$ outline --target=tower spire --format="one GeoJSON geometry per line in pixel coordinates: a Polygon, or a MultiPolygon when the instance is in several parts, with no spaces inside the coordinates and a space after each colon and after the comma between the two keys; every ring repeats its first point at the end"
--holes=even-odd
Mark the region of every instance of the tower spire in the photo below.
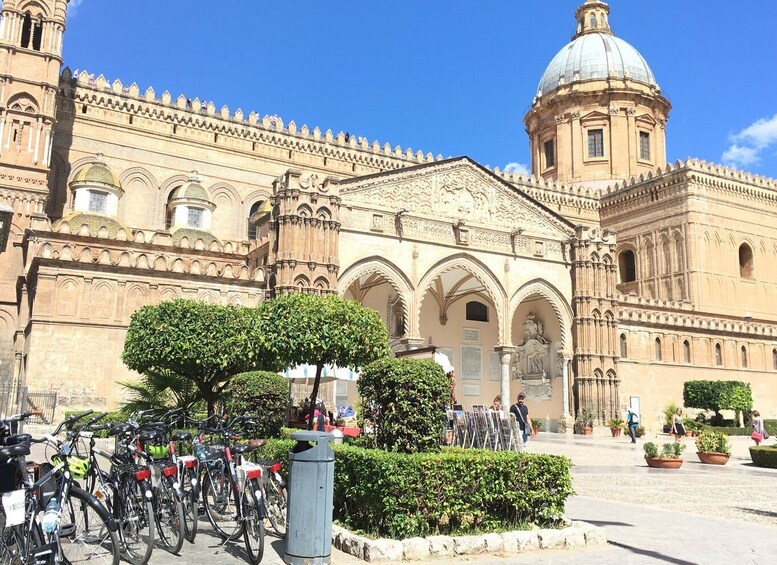
{"type": "Polygon", "coordinates": [[[601,0],[586,0],[576,11],[577,30],[573,39],[588,33],[601,33],[612,34],[609,24],[609,16],[610,8],[608,4],[601,0]]]}

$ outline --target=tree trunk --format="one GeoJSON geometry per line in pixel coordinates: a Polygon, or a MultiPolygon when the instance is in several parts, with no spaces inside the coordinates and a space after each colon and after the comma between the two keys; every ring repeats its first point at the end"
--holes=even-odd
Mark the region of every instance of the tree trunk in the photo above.
{"type": "Polygon", "coordinates": [[[311,404],[310,409],[308,426],[308,430],[313,430],[314,424],[314,417],[316,406],[316,401],[317,397],[323,368],[323,364],[318,363],[316,367],[316,375],[314,381],[313,389],[311,397],[311,404]]]}

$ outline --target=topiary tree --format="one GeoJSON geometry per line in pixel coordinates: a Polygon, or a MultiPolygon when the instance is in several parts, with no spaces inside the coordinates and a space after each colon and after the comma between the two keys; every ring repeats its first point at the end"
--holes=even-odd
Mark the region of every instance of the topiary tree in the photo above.
{"type": "MultiPolygon", "coordinates": [[[[317,367],[311,398],[317,399],[323,366],[329,364],[358,369],[373,361],[390,354],[387,332],[377,312],[363,306],[357,302],[343,299],[335,295],[323,295],[291,294],[263,302],[259,307],[258,326],[259,350],[267,351],[284,367],[291,367],[300,364],[311,364],[317,367]]],[[[309,429],[313,427],[315,402],[311,402],[309,429]]]]}
{"type": "Polygon", "coordinates": [[[258,310],[253,308],[215,305],[193,300],[178,299],[143,307],[133,314],[126,336],[122,358],[127,367],[140,373],[170,371],[193,382],[207,405],[208,414],[212,416],[215,403],[231,377],[236,374],[258,369],[275,369],[273,358],[262,349],[259,337],[258,310]]]}
{"type": "Polygon", "coordinates": [[[359,392],[363,399],[364,417],[372,421],[375,431],[375,439],[377,446],[385,450],[411,453],[438,450],[450,395],[450,381],[439,365],[430,360],[386,358],[371,364],[364,369],[357,383],[359,392]]]}
{"type": "Polygon", "coordinates": [[[281,430],[286,420],[286,413],[288,408],[289,388],[287,380],[277,373],[262,371],[257,371],[235,375],[224,390],[222,398],[226,412],[236,415],[254,415],[258,416],[257,425],[245,430],[251,437],[260,438],[280,437],[281,430]]]}
{"type": "Polygon", "coordinates": [[[752,392],[749,384],[741,381],[724,381],[698,380],[685,382],[683,392],[684,406],[692,408],[714,411],[716,418],[721,419],[720,410],[733,410],[746,413],[752,411],[752,392]]]}

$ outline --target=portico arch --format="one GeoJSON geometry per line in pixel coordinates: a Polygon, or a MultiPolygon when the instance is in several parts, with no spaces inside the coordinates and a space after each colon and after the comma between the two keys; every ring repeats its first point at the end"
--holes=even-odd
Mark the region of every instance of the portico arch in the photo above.
{"type": "MultiPolygon", "coordinates": [[[[561,348],[566,351],[572,346],[571,331],[573,314],[570,305],[557,288],[549,282],[542,279],[534,279],[524,284],[515,292],[510,300],[508,320],[512,320],[520,304],[533,295],[541,296],[549,303],[555,313],[561,332],[560,336],[561,348]]],[[[513,343],[516,337],[510,334],[508,342],[513,343]]]]}

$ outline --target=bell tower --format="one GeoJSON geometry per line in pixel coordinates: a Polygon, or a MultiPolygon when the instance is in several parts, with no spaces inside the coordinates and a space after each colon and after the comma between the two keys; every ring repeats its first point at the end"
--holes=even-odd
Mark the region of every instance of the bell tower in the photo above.
{"type": "MultiPolygon", "coordinates": [[[[60,69],[62,64],[62,47],[68,0],[4,0],[0,14],[0,134],[0,170],[21,169],[13,175],[23,186],[12,187],[20,190],[46,193],[46,176],[48,172],[52,132],[56,114],[56,99],[60,69]]],[[[0,187],[8,189],[4,180],[0,187]]]]}

